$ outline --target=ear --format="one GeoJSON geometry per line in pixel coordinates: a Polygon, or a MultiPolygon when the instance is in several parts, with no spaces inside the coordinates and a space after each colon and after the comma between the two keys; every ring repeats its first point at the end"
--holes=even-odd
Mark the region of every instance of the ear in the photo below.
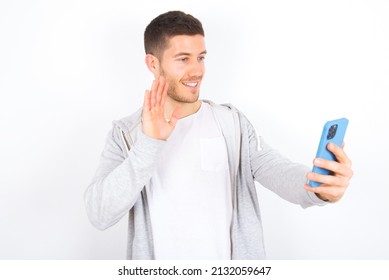
{"type": "Polygon", "coordinates": [[[155,77],[158,77],[159,75],[159,62],[158,58],[151,54],[147,54],[145,58],[145,61],[146,65],[150,71],[154,74],[155,77]]]}

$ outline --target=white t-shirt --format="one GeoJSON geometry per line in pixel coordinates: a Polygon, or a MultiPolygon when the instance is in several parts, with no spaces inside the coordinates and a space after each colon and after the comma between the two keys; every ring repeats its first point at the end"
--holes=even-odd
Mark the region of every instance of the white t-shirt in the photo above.
{"type": "Polygon", "coordinates": [[[232,206],[231,185],[228,164],[227,148],[219,126],[212,112],[209,104],[203,102],[199,110],[194,114],[179,120],[163,151],[150,185],[146,189],[148,197],[150,212],[155,254],[156,259],[231,259],[231,247],[230,228],[232,217],[232,206]]]}

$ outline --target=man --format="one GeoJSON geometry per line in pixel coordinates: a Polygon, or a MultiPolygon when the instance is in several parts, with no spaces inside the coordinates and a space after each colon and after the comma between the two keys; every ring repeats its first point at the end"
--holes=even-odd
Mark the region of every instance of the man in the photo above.
{"type": "Polygon", "coordinates": [[[217,105],[211,102],[199,99],[200,86],[204,75],[204,60],[206,53],[203,28],[200,22],[192,16],[178,11],[172,11],[158,16],[146,27],[144,38],[146,55],[145,63],[155,77],[150,90],[146,90],[143,107],[137,112],[119,121],[115,121],[110,132],[95,176],[85,194],[85,199],[88,215],[93,225],[100,229],[105,229],[113,225],[129,212],[128,259],[265,259],[261,219],[254,181],[258,182],[287,200],[305,207],[335,202],[341,198],[352,176],[351,163],[342,148],[332,145],[327,148],[336,155],[338,162],[315,159],[314,164],[333,171],[334,175],[325,176],[309,172],[309,168],[289,161],[263,142],[263,138],[257,138],[253,127],[243,114],[231,105],[217,105]],[[310,188],[306,183],[307,179],[324,183],[320,187],[310,188]]]}

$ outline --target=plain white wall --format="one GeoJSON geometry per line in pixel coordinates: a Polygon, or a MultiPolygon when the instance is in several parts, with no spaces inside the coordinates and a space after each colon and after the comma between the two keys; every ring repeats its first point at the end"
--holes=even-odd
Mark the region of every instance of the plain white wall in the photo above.
{"type": "Polygon", "coordinates": [[[192,14],[202,21],[206,32],[207,54],[207,71],[201,96],[222,103],[232,103],[244,112],[267,142],[293,160],[311,165],[323,124],[327,120],[346,116],[350,121],[346,139],[346,151],[352,159],[355,175],[344,199],[336,204],[304,210],[283,200],[258,185],[268,259],[389,259],[388,235],[389,187],[386,177],[388,170],[388,102],[383,98],[389,91],[389,7],[388,1],[349,1],[341,0],[319,1],[127,1],[123,0],[97,1],[87,0],[48,1],[9,0],[0,2],[0,173],[0,259],[125,259],[126,237],[126,218],[102,233],[90,225],[84,209],[83,194],[95,171],[112,120],[128,115],[141,106],[144,89],[149,88],[152,78],[144,66],[143,31],[151,19],[163,12],[178,9],[192,14]]]}

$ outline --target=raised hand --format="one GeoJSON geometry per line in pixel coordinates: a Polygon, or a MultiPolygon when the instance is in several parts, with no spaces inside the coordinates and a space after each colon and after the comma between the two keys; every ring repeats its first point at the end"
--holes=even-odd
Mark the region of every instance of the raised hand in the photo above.
{"type": "Polygon", "coordinates": [[[144,102],[142,116],[142,129],[144,134],[150,137],[161,140],[166,140],[171,134],[175,126],[178,119],[178,114],[177,109],[174,110],[170,118],[170,120],[166,119],[165,112],[165,105],[168,88],[168,84],[162,76],[154,81],[152,85],[151,90],[146,90],[144,98],[144,102]]]}

